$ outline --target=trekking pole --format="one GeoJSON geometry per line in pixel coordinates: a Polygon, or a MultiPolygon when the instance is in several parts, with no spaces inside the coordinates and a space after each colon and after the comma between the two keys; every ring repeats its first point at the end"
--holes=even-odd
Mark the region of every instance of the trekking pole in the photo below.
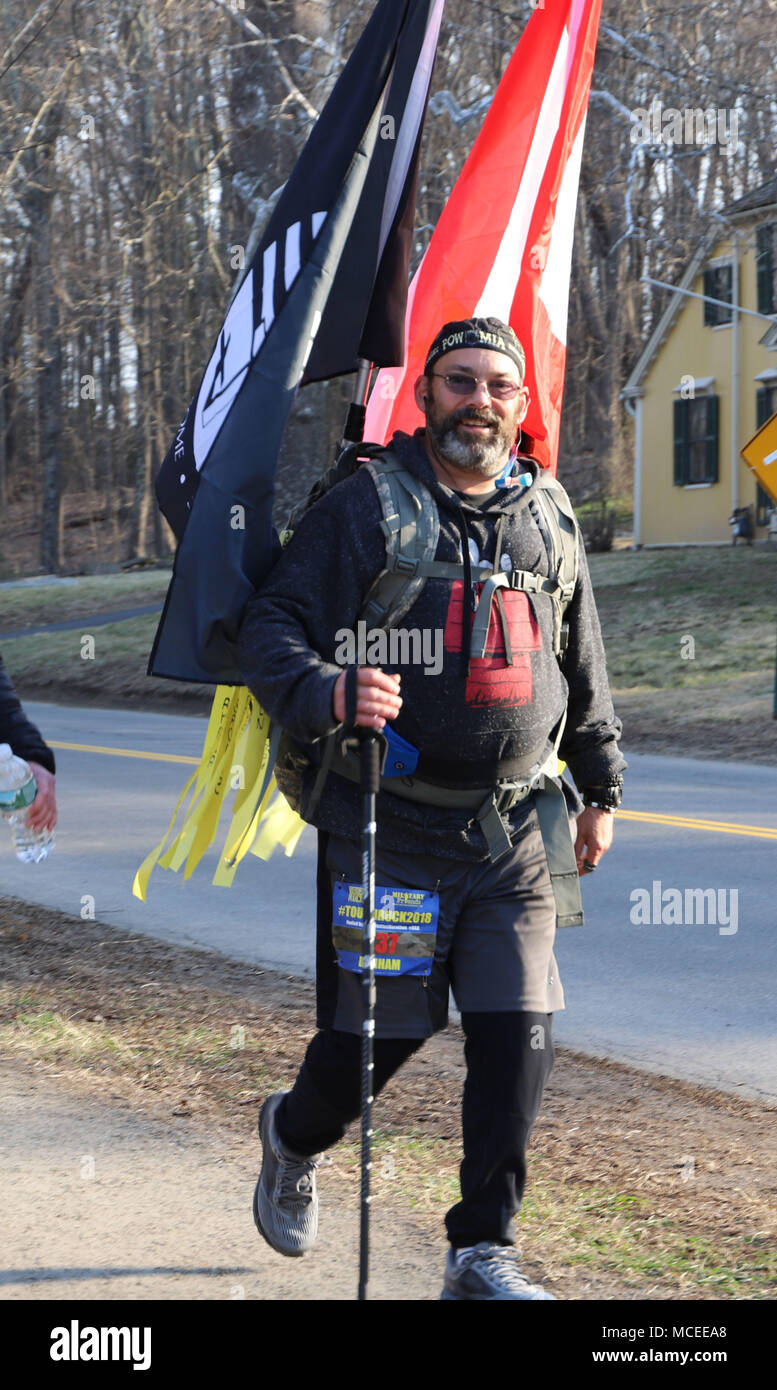
{"type": "Polygon", "coordinates": [[[361,1191],[358,1301],[366,1301],[369,1272],[369,1233],[373,1084],[374,1067],[373,1054],[375,999],[375,891],[376,797],[379,787],[381,743],[375,731],[365,730],[360,735],[362,814],[362,915],[363,919],[362,954],[365,959],[362,973],[363,1009],[361,1063],[361,1191]]]}
{"type": "MultiPolygon", "coordinates": [[[[353,726],[359,742],[362,804],[362,956],[364,960],[362,975],[363,1010],[361,1060],[361,1176],[358,1301],[366,1301],[369,1272],[369,1220],[370,1206],[373,1081],[374,1070],[373,1047],[375,1024],[375,901],[376,796],[378,792],[384,740],[375,731],[355,726],[355,696],[354,692],[353,726]]],[[[341,448],[363,441],[367,399],[373,367],[369,360],[360,357],[357,361],[357,376],[341,442],[341,448]]]]}

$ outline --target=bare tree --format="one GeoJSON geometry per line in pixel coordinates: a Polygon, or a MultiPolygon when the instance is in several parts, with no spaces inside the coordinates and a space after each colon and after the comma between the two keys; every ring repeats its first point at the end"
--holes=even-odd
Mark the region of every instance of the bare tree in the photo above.
{"type": "MultiPolygon", "coordinates": [[[[18,510],[36,498],[41,563],[51,568],[169,556],[174,542],[154,500],[153,480],[200,378],[230,297],[300,149],[373,8],[373,0],[215,0],[194,7],[179,0],[0,0],[0,492],[8,536],[18,510]]],[[[666,300],[642,279],[675,280],[701,234],[725,222],[725,205],[772,174],[777,117],[774,95],[772,0],[690,0],[679,10],[667,0],[612,0],[602,18],[577,209],[560,469],[577,497],[623,492],[630,469],[629,425],[618,391],[666,300]],[[725,138],[670,140],[655,113],[671,109],[721,112],[725,138]],[[636,137],[639,110],[652,112],[649,134],[636,137]]],[[[528,0],[447,0],[423,148],[413,264],[418,263],[533,7],[528,0]]],[[[300,392],[284,445],[280,506],[327,464],[341,424],[343,384],[331,383],[300,392]]],[[[12,562],[18,567],[35,563],[28,547],[12,562]]]]}

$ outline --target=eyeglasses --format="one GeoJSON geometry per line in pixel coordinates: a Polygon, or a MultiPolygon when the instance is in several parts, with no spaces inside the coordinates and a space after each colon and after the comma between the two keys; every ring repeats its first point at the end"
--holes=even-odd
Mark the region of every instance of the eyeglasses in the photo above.
{"type": "Polygon", "coordinates": [[[432,372],[427,375],[438,377],[445,382],[447,389],[456,395],[464,397],[472,395],[481,383],[486,385],[489,396],[494,399],[505,400],[514,398],[518,392],[524,389],[522,384],[506,378],[480,379],[468,374],[457,372],[443,374],[432,372]]]}

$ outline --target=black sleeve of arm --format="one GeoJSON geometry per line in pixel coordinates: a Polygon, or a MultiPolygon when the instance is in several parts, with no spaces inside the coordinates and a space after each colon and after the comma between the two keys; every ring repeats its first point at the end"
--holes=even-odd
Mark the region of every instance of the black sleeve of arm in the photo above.
{"type": "Polygon", "coordinates": [[[38,729],[26,716],[7,670],[0,657],[0,743],[9,743],[13,753],[27,761],[31,760],[41,765],[54,775],[56,771],[54,753],[44,741],[38,729]]]}
{"type": "Polygon", "coordinates": [[[355,630],[364,595],[385,561],[385,545],[380,527],[381,513],[374,485],[368,474],[357,474],[337,486],[305,514],[268,579],[245,606],[238,642],[238,658],[245,682],[272,719],[303,743],[312,743],[338,728],[332,706],[334,684],[347,663],[343,658],[343,630],[355,630]]]}
{"type": "Polygon", "coordinates": [[[567,720],[559,751],[560,758],[567,761],[578,789],[599,785],[626,769],[627,765],[617,745],[623,727],[614,712],[608,681],[604,648],[583,542],[580,536],[578,582],[566,615],[569,626],[569,641],[562,667],[569,689],[567,720]]]}

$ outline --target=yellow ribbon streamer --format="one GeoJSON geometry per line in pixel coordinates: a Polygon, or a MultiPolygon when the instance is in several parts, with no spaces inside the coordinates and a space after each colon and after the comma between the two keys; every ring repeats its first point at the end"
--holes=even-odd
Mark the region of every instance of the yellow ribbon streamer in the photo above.
{"type": "Polygon", "coordinates": [[[268,860],[276,847],[282,846],[287,857],[292,855],[302,832],[306,824],[288,803],[279,790],[275,799],[268,808],[250,852],[263,860],[268,860]]]}
{"type": "Polygon", "coordinates": [[[184,878],[188,880],[214,839],[227,792],[237,789],[224,847],[212,881],[215,885],[231,886],[237,866],[249,850],[266,861],[279,844],[288,856],[292,853],[305,824],[283,798],[272,775],[264,794],[258,801],[269,758],[270,720],[246,687],[218,686],[215,692],[199,766],[188,780],[180,795],[165,834],[137,870],[132,887],[133,895],[145,901],[149,879],[156,864],[177,872],[184,863],[184,878]],[[188,792],[192,795],[178,834],[165,849],[188,792]]]}

